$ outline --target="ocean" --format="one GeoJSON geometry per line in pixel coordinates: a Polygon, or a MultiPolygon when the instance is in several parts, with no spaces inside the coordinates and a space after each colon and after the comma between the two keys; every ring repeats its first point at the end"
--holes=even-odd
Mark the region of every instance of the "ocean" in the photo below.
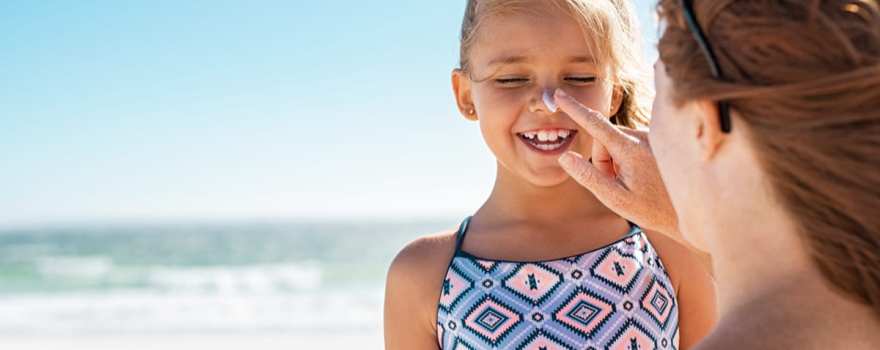
{"type": "Polygon", "coordinates": [[[0,230],[0,336],[142,336],[180,334],[283,334],[287,336],[325,334],[329,336],[366,334],[380,337],[384,279],[389,263],[399,249],[409,241],[421,235],[455,227],[457,219],[403,221],[346,221],[84,225],[65,227],[0,230]]]}

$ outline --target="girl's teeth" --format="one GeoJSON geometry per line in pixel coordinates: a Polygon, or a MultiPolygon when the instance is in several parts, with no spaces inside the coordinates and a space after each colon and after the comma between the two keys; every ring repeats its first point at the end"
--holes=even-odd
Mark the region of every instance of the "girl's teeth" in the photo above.
{"type": "Polygon", "coordinates": [[[538,140],[541,141],[548,141],[549,139],[549,135],[547,131],[542,131],[538,132],[538,140]]]}
{"type": "Polygon", "coordinates": [[[569,130],[561,130],[545,130],[525,132],[522,133],[522,136],[530,140],[544,142],[554,142],[564,140],[571,136],[572,132],[569,130]]]}
{"type": "Polygon", "coordinates": [[[541,150],[550,151],[557,149],[563,145],[560,143],[557,144],[539,144],[535,146],[541,150]]]}

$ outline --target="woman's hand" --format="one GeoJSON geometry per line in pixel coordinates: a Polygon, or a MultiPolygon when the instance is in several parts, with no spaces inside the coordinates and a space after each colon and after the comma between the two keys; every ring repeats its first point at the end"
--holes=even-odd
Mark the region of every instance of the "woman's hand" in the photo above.
{"type": "Polygon", "coordinates": [[[559,161],[564,170],[569,173],[572,178],[592,192],[602,203],[618,214],[645,229],[654,230],[678,237],[677,217],[661,178],[648,141],[647,132],[630,129],[613,125],[601,114],[584,106],[569,96],[559,88],[554,95],[558,106],[588,133],[594,138],[593,145],[589,161],[575,152],[569,152],[560,157],[559,161]]]}

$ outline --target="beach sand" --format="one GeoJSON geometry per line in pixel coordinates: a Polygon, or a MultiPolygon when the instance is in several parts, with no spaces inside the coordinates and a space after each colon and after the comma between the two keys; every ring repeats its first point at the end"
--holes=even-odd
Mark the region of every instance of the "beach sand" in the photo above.
{"type": "Polygon", "coordinates": [[[79,349],[98,350],[196,350],[200,349],[221,350],[259,349],[264,350],[282,349],[286,350],[297,349],[383,349],[382,334],[365,334],[338,334],[294,335],[271,334],[191,335],[119,335],[73,336],[0,336],[0,346],[4,349],[29,350],[79,349]]]}

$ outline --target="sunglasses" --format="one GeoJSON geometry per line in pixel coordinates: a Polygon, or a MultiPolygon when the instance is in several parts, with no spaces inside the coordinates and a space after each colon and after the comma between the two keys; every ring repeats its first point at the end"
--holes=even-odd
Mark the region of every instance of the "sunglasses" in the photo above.
{"type": "MultiPolygon", "coordinates": [[[[710,70],[714,78],[720,80],[724,80],[715,54],[712,48],[709,44],[705,34],[700,27],[693,9],[693,0],[680,0],[680,4],[683,10],[685,20],[690,31],[700,47],[709,64],[710,70]]],[[[720,118],[721,130],[725,133],[730,133],[732,129],[730,114],[730,107],[728,103],[724,101],[717,102],[720,118]]]]}

